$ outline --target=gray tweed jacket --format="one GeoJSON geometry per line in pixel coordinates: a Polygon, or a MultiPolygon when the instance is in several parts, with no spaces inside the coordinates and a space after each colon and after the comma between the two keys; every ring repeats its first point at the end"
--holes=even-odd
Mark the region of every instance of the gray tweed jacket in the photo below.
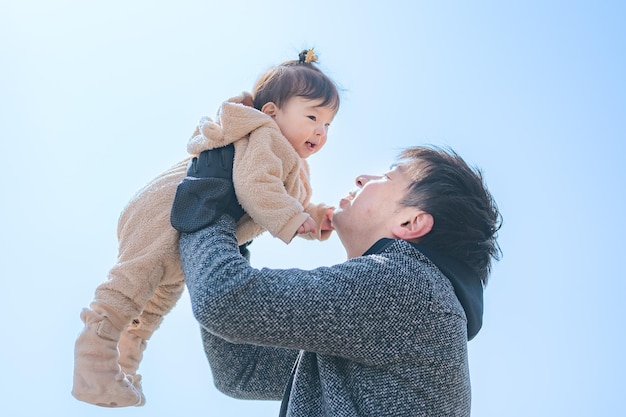
{"type": "Polygon", "coordinates": [[[238,398],[281,400],[287,385],[286,416],[469,416],[471,395],[467,350],[467,317],[451,282],[435,265],[414,246],[404,241],[381,240],[363,256],[329,267],[321,267],[310,271],[295,269],[255,269],[239,254],[233,220],[224,215],[217,223],[197,232],[181,235],[180,244],[183,269],[194,315],[201,325],[202,337],[216,387],[227,395],[238,398]]]}

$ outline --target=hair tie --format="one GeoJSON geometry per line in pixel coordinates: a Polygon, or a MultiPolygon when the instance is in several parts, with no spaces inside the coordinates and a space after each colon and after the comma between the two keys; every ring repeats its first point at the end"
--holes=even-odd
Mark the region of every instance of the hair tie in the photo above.
{"type": "Polygon", "coordinates": [[[318,61],[318,58],[314,51],[314,48],[310,48],[312,49],[304,50],[299,54],[299,63],[302,64],[308,64],[313,63],[318,61]]]}

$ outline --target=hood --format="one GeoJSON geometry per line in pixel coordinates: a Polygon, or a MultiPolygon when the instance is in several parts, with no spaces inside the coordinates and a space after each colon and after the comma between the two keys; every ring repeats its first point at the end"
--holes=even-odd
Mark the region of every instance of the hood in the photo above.
{"type": "MultiPolygon", "coordinates": [[[[436,251],[428,249],[418,244],[407,242],[409,243],[432,262],[450,281],[457,297],[465,312],[467,320],[467,328],[468,340],[472,340],[482,327],[483,305],[483,287],[480,278],[465,264],[436,251]]],[[[391,239],[384,238],[376,242],[364,255],[380,253],[395,241],[391,239]]]]}
{"type": "Polygon", "coordinates": [[[449,280],[453,286],[456,295],[465,311],[467,319],[467,326],[468,340],[472,340],[482,327],[483,307],[483,286],[480,279],[468,266],[463,263],[436,251],[428,249],[418,244],[411,244],[436,265],[449,280]]]}
{"type": "Polygon", "coordinates": [[[196,129],[188,143],[187,149],[190,154],[196,155],[205,150],[225,146],[247,136],[253,131],[262,127],[268,127],[280,131],[273,118],[251,107],[251,96],[247,93],[243,93],[242,95],[231,98],[222,104],[218,112],[216,121],[210,118],[205,116],[201,118],[196,129]]]}

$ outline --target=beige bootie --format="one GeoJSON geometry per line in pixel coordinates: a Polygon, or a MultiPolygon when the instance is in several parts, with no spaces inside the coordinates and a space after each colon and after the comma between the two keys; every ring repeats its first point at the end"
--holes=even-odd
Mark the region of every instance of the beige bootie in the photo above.
{"type": "Polygon", "coordinates": [[[121,334],[118,346],[119,348],[119,364],[122,370],[130,379],[134,387],[140,395],[141,399],[139,404],[136,406],[143,406],[145,403],[145,397],[142,390],[141,381],[141,375],[136,373],[143,356],[143,352],[146,348],[147,344],[146,340],[133,332],[129,325],[121,334]]]}
{"type": "Polygon", "coordinates": [[[75,345],[74,380],[73,384],[72,395],[79,400],[96,405],[106,407],[121,407],[138,405],[141,401],[141,396],[133,386],[131,381],[122,371],[118,362],[119,356],[117,347],[120,336],[120,330],[115,326],[114,321],[119,327],[123,320],[107,305],[100,303],[91,303],[92,310],[84,309],[81,314],[85,327],[77,339],[75,345]]]}

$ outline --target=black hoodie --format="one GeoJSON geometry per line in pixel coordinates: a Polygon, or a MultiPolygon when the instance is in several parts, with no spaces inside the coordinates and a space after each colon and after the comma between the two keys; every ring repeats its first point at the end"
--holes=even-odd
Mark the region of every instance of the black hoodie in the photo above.
{"type": "MultiPolygon", "coordinates": [[[[467,328],[468,340],[472,340],[482,327],[483,305],[483,287],[480,278],[465,264],[441,253],[427,248],[421,245],[414,243],[410,243],[414,247],[430,260],[450,281],[461,304],[465,312],[467,320],[467,328]]],[[[364,255],[379,253],[394,241],[392,239],[384,238],[374,244],[364,255]]]]}

